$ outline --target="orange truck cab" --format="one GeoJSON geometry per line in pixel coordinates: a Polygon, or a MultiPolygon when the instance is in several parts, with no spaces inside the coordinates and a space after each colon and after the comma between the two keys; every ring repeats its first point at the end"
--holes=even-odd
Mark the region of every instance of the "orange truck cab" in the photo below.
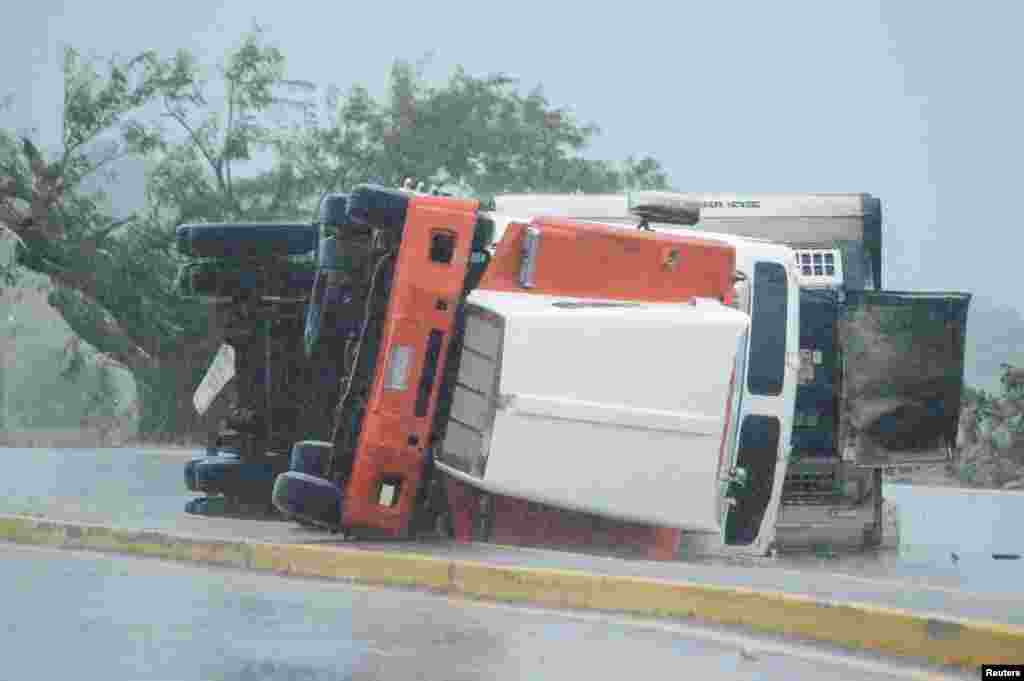
{"type": "MultiPolygon", "coordinates": [[[[421,195],[365,185],[352,192],[335,234],[326,236],[322,250],[334,251],[349,262],[338,268],[354,292],[345,312],[358,318],[356,337],[332,338],[330,352],[342,366],[339,398],[323,440],[299,442],[293,449],[291,470],[277,477],[272,500],[281,511],[302,522],[333,529],[374,530],[393,536],[403,536],[415,511],[427,456],[440,375],[455,323],[459,301],[475,266],[470,261],[483,250],[475,247],[490,225],[481,217],[478,201],[421,195]]],[[[313,385],[312,391],[330,391],[332,386],[313,385]]],[[[307,323],[307,348],[314,343],[307,323]]]]}
{"type": "MultiPolygon", "coordinates": [[[[358,335],[323,339],[324,349],[339,364],[341,378],[329,428],[318,428],[316,437],[293,446],[290,470],[276,477],[272,499],[279,511],[301,523],[359,535],[410,536],[415,520],[434,495],[457,490],[433,475],[433,455],[449,417],[465,332],[468,295],[475,290],[504,294],[548,296],[577,300],[685,303],[701,299],[728,311],[734,295],[735,248],[710,238],[580,224],[568,219],[502,220],[483,210],[479,202],[365,185],[352,190],[334,234],[323,235],[321,253],[337,253],[340,262],[333,268],[354,292],[341,315],[358,315],[358,335]]],[[[336,387],[313,384],[310,390],[331,393],[336,387]]],[[[307,323],[307,349],[316,344],[307,323]]],[[[458,499],[450,499],[455,515],[460,507],[458,499]]]]}

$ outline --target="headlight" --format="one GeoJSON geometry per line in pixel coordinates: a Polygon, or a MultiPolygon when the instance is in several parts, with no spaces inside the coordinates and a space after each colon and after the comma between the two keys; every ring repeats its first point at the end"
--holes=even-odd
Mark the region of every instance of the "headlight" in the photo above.
{"type": "Polygon", "coordinates": [[[413,350],[413,346],[400,346],[392,347],[387,366],[385,382],[385,389],[398,391],[405,390],[408,386],[408,380],[413,350]]]}

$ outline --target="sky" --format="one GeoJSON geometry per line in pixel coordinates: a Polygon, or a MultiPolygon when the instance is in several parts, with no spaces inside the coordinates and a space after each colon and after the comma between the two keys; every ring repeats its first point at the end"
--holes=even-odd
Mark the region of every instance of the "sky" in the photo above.
{"type": "Polygon", "coordinates": [[[95,54],[128,56],[150,47],[165,54],[187,47],[212,67],[255,20],[264,26],[288,59],[288,76],[345,88],[357,82],[382,95],[392,60],[434,54],[426,75],[442,80],[459,64],[475,75],[503,72],[520,78],[524,91],[540,83],[553,106],[565,106],[602,129],[587,155],[610,159],[649,154],[662,161],[674,186],[683,191],[870,192],[883,201],[886,289],[966,290],[1024,311],[1008,275],[1023,265],[1024,241],[1017,209],[1024,147],[1018,125],[1024,97],[1020,72],[1024,57],[1017,28],[1024,23],[1024,2],[977,0],[971,3],[867,0],[832,2],[793,0],[758,1],[587,3],[525,0],[501,4],[474,2],[303,3],[260,0],[178,0],[168,3],[37,0],[7,9],[9,25],[0,44],[0,98],[13,97],[0,125],[37,129],[43,143],[57,141],[61,101],[60,50],[65,43],[95,54]]]}

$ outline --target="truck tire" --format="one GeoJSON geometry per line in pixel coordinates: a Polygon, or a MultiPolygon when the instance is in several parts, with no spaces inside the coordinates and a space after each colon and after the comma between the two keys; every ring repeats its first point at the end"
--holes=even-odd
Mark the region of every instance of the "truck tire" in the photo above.
{"type": "Polygon", "coordinates": [[[273,505],[286,516],[294,519],[301,523],[335,531],[340,529],[344,496],[343,491],[336,485],[328,480],[303,473],[289,471],[278,476],[274,485],[272,497],[273,505]]]}
{"type": "Polygon", "coordinates": [[[184,256],[208,258],[244,258],[301,255],[316,252],[319,238],[319,227],[308,223],[244,224],[184,224],[177,227],[176,236],[178,251],[184,256]]]}
{"type": "Polygon", "coordinates": [[[271,491],[275,472],[271,463],[267,462],[245,461],[236,458],[216,457],[195,463],[194,469],[195,491],[207,494],[217,494],[249,500],[266,499],[266,495],[271,491]]]}
{"type": "Polygon", "coordinates": [[[184,478],[186,489],[193,492],[198,492],[197,484],[195,474],[196,465],[207,460],[208,457],[198,457],[187,462],[184,467],[184,478]]]}
{"type": "Polygon", "coordinates": [[[207,452],[206,456],[194,458],[187,462],[184,467],[184,477],[186,488],[190,491],[197,492],[201,491],[198,487],[198,482],[196,476],[196,469],[199,464],[213,460],[220,460],[219,457],[230,459],[238,459],[238,452],[231,450],[224,450],[219,452],[216,448],[207,448],[207,452]]]}
{"type": "Polygon", "coordinates": [[[229,506],[229,502],[225,497],[217,496],[215,497],[203,497],[191,500],[185,504],[185,512],[190,515],[211,516],[223,516],[229,506]]]}
{"type": "Polygon", "coordinates": [[[178,294],[186,298],[197,298],[203,300],[222,300],[253,295],[303,301],[309,297],[316,274],[311,266],[292,265],[279,275],[269,272],[257,263],[226,263],[215,261],[206,261],[186,264],[179,271],[177,283],[178,294]]]}
{"type": "Polygon", "coordinates": [[[333,449],[331,443],[320,441],[302,441],[295,443],[292,449],[289,470],[320,478],[326,477],[329,458],[333,449]]]}

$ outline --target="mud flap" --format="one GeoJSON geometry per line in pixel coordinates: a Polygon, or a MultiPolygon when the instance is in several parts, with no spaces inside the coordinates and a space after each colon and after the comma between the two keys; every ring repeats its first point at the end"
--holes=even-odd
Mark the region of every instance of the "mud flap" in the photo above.
{"type": "Polygon", "coordinates": [[[905,462],[922,463],[947,461],[956,440],[964,378],[964,352],[967,314],[971,294],[870,291],[850,291],[840,309],[839,332],[843,369],[840,427],[840,441],[844,459],[861,466],[886,466],[905,462]]]}
{"type": "Polygon", "coordinates": [[[214,400],[236,375],[235,349],[231,346],[224,343],[214,358],[203,379],[193,395],[193,404],[200,416],[205,413],[214,400]]]}

